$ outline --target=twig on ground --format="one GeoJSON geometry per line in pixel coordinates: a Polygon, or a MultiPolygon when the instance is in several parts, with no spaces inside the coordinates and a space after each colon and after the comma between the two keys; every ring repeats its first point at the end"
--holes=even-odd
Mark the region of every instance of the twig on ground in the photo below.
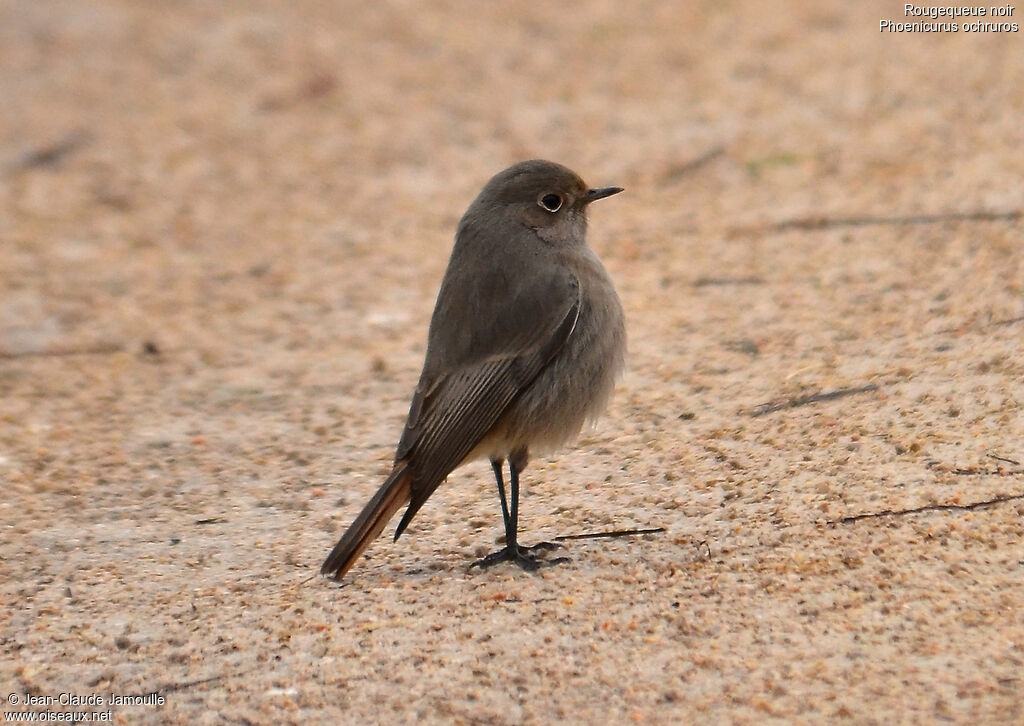
{"type": "Polygon", "coordinates": [[[1024,322],[1024,316],[1020,316],[1012,318],[996,321],[989,323],[987,327],[1007,326],[1021,322],[1024,322]]]}
{"type": "Polygon", "coordinates": [[[621,537],[646,534],[662,533],[666,531],[664,527],[657,527],[655,528],[623,530],[604,532],[599,532],[570,535],[561,535],[554,538],[557,541],[621,537]]]}
{"type": "Polygon", "coordinates": [[[968,468],[957,468],[949,470],[952,474],[963,476],[1024,476],[1024,471],[1007,471],[1000,469],[982,469],[974,467],[968,468]]]}
{"type": "Polygon", "coordinates": [[[1020,466],[1022,462],[1011,459],[993,454],[988,454],[987,456],[992,459],[1019,466],[1020,466]]]}
{"type": "Polygon", "coordinates": [[[166,694],[190,689],[197,686],[211,683],[247,674],[256,669],[252,668],[248,668],[243,670],[202,679],[175,684],[168,684],[142,694],[137,694],[133,697],[141,697],[166,694]]]}
{"type": "Polygon", "coordinates": [[[839,524],[846,524],[865,519],[907,515],[933,511],[968,511],[985,508],[1012,501],[1024,499],[1024,493],[1014,495],[1003,495],[987,500],[962,505],[954,504],[942,504],[926,505],[919,507],[902,510],[890,510],[852,515],[828,522],[832,525],[839,524]]]}
{"type": "Polygon", "coordinates": [[[734,285],[757,285],[764,284],[765,280],[760,277],[748,277],[726,278],[700,277],[692,283],[693,287],[721,286],[734,285]]]}
{"type": "Polygon", "coordinates": [[[121,352],[124,348],[118,344],[108,343],[93,346],[72,348],[60,348],[45,350],[35,350],[16,352],[9,352],[0,350],[0,359],[9,359],[39,357],[60,357],[82,355],[103,355],[121,352]]]}
{"type": "Polygon", "coordinates": [[[818,393],[781,402],[761,404],[753,409],[751,416],[756,417],[783,410],[818,402],[827,401],[843,397],[878,390],[878,384],[871,383],[863,386],[818,393]]]}
{"type": "Polygon", "coordinates": [[[47,144],[38,146],[25,152],[7,166],[11,171],[15,171],[56,166],[67,156],[86,145],[92,140],[93,136],[89,131],[77,130],[69,133],[57,141],[47,144]]]}
{"type": "Polygon", "coordinates": [[[926,215],[842,217],[815,216],[790,219],[771,224],[748,227],[735,228],[729,231],[729,236],[748,236],[770,232],[777,233],[789,231],[812,231],[830,228],[893,225],[910,225],[937,224],[953,222],[974,222],[1015,221],[1024,217],[1024,211],[1014,210],[1006,212],[980,211],[966,212],[956,212],[926,215]]]}
{"type": "Polygon", "coordinates": [[[1017,316],[1019,317],[1010,318],[986,323],[976,326],[948,328],[944,328],[937,331],[932,335],[949,334],[960,334],[970,331],[979,331],[995,327],[1000,327],[1012,325],[1017,323],[1024,322],[1024,316],[1017,316]]]}
{"type": "Polygon", "coordinates": [[[673,182],[701,168],[725,153],[725,147],[719,146],[710,149],[699,156],[686,162],[670,167],[662,176],[662,181],[669,183],[673,182]]]}

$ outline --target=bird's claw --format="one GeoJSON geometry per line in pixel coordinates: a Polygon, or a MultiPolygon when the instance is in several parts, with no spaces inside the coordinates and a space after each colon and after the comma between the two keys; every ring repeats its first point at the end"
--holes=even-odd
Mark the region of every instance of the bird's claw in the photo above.
{"type": "Polygon", "coordinates": [[[541,542],[529,547],[524,547],[516,545],[506,547],[490,554],[472,563],[469,568],[478,567],[485,569],[501,562],[513,562],[525,571],[535,571],[541,568],[571,561],[566,557],[559,557],[551,559],[542,559],[531,553],[535,551],[548,551],[561,548],[560,544],[548,542],[541,542]]]}

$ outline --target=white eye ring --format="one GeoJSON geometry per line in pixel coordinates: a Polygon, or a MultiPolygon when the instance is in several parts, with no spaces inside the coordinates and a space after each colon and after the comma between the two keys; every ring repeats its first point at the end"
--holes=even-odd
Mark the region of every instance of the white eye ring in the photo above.
{"type": "Polygon", "coordinates": [[[557,194],[549,193],[541,196],[538,200],[538,205],[547,211],[553,213],[557,212],[562,207],[563,201],[561,196],[557,194]]]}

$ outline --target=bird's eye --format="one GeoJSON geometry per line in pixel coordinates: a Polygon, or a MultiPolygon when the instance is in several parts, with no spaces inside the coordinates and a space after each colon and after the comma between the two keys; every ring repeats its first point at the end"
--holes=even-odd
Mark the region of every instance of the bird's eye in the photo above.
{"type": "Polygon", "coordinates": [[[553,213],[558,211],[561,207],[563,203],[562,198],[556,194],[546,194],[539,199],[538,203],[546,210],[553,213]]]}

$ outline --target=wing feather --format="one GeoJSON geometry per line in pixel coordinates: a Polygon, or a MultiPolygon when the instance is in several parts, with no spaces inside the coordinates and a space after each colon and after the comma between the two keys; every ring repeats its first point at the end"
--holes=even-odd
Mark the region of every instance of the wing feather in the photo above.
{"type": "Polygon", "coordinates": [[[399,537],[425,502],[452,470],[461,463],[493,428],[504,411],[537,376],[563,346],[575,327],[580,308],[579,284],[573,279],[572,296],[563,301],[555,325],[537,326],[533,329],[534,339],[518,353],[493,356],[442,374],[436,381],[421,381],[410,410],[410,417],[399,447],[397,459],[406,461],[413,474],[410,503],[396,531],[395,538],[399,537]]]}

